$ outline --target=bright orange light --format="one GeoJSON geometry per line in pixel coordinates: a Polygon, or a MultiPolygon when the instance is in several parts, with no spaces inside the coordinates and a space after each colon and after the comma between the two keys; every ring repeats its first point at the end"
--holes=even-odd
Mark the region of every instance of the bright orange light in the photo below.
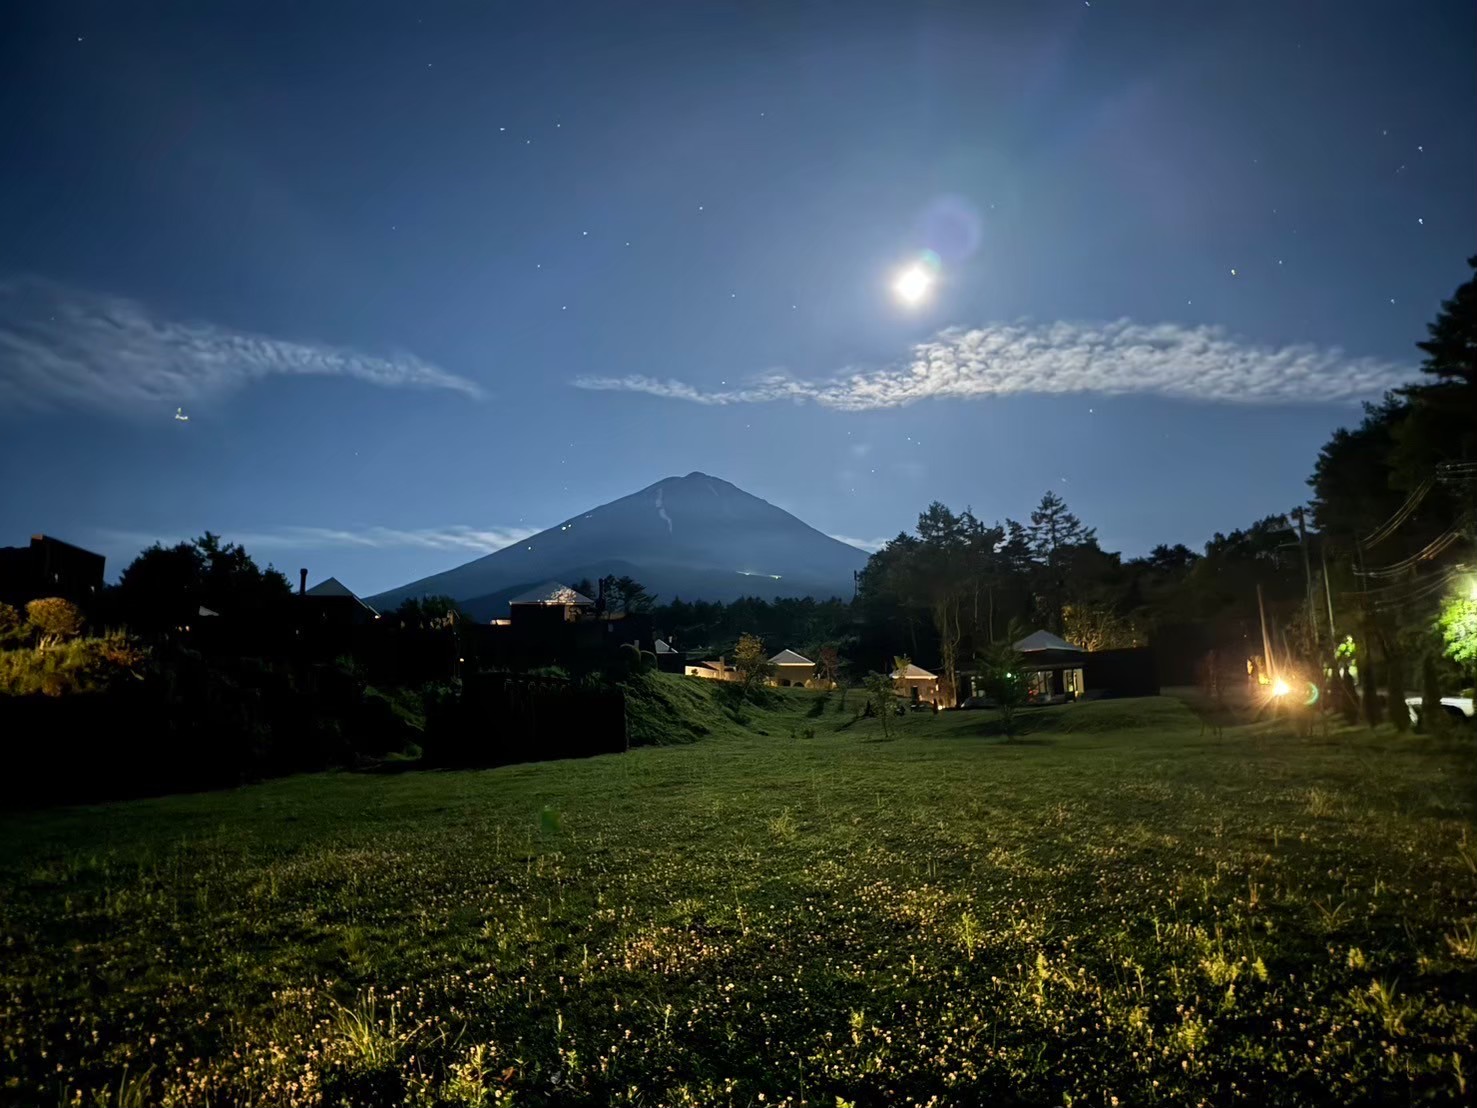
{"type": "Polygon", "coordinates": [[[1279,678],[1274,682],[1272,690],[1272,695],[1276,697],[1282,697],[1288,695],[1291,691],[1290,686],[1283,680],[1279,678]]]}

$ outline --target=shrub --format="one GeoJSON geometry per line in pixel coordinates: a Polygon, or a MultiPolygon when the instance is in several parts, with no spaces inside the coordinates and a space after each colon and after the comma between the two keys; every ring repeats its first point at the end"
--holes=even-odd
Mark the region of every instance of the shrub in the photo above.
{"type": "Polygon", "coordinates": [[[0,602],[0,650],[24,643],[30,636],[30,627],[17,609],[9,604],[0,602]]]}
{"type": "Polygon", "coordinates": [[[0,652],[0,693],[19,696],[39,694],[51,697],[101,691],[125,677],[137,675],[148,655],[122,632],[112,632],[104,636],[72,639],[46,648],[29,648],[0,652]]]}
{"type": "Polygon", "coordinates": [[[999,710],[1001,728],[1008,739],[1015,735],[1017,728],[1017,710],[1027,702],[1028,696],[1023,656],[1012,647],[1008,641],[991,646],[980,657],[986,691],[999,710]]]}
{"type": "Polygon", "coordinates": [[[34,600],[27,604],[26,609],[28,620],[39,636],[40,646],[45,648],[76,637],[82,633],[84,622],[80,609],[73,603],[62,598],[53,597],[34,600]]]}

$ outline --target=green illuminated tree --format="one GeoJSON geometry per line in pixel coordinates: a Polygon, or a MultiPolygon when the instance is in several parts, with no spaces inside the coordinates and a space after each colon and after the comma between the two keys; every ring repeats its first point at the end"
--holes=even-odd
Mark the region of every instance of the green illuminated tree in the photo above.
{"type": "Polygon", "coordinates": [[[1477,667],[1477,587],[1467,595],[1450,598],[1443,607],[1437,619],[1437,627],[1444,641],[1447,656],[1462,666],[1477,667]]]}
{"type": "Polygon", "coordinates": [[[751,634],[741,635],[734,653],[734,668],[739,675],[742,690],[746,694],[757,684],[761,683],[773,672],[773,666],[768,659],[763,640],[751,634]]]}

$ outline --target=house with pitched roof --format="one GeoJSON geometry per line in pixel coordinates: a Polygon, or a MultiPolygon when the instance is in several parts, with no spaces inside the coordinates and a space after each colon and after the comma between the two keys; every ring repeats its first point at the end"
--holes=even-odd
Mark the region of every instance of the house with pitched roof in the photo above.
{"type": "Polygon", "coordinates": [[[362,625],[379,618],[379,613],[371,606],[336,578],[331,577],[302,592],[301,600],[310,622],[322,626],[344,627],[362,625]]]}
{"type": "Polygon", "coordinates": [[[914,704],[927,703],[939,707],[939,676],[911,662],[904,667],[896,669],[891,674],[895,691],[904,695],[914,704]]]}
{"type": "Polygon", "coordinates": [[[771,684],[781,687],[804,687],[816,676],[816,663],[809,659],[790,649],[784,649],[769,659],[772,668],[771,684]]]}
{"type": "MultiPolygon", "coordinates": [[[[1160,694],[1159,679],[1153,651],[1146,647],[1089,651],[1045,630],[1038,630],[1011,644],[1021,657],[1021,671],[1025,676],[1029,703],[1036,705],[1059,704],[1085,698],[1153,696],[1160,694]]],[[[987,706],[990,700],[982,674],[960,672],[964,707],[987,706]]]]}

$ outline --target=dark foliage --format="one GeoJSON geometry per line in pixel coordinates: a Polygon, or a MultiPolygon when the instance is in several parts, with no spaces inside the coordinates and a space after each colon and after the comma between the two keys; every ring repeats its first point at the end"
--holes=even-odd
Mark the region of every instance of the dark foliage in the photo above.
{"type": "Polygon", "coordinates": [[[435,766],[479,767],[621,752],[627,749],[624,695],[619,686],[521,674],[482,674],[467,678],[458,685],[438,689],[427,697],[425,738],[422,745],[425,764],[435,766]]]}
{"type": "Polygon", "coordinates": [[[223,787],[294,772],[354,764],[357,760],[404,748],[419,735],[349,669],[331,664],[296,666],[250,658],[229,663],[178,647],[152,657],[141,679],[116,682],[94,693],[62,697],[41,695],[0,697],[0,731],[28,739],[9,745],[0,802],[9,805],[85,801],[223,787]]]}

